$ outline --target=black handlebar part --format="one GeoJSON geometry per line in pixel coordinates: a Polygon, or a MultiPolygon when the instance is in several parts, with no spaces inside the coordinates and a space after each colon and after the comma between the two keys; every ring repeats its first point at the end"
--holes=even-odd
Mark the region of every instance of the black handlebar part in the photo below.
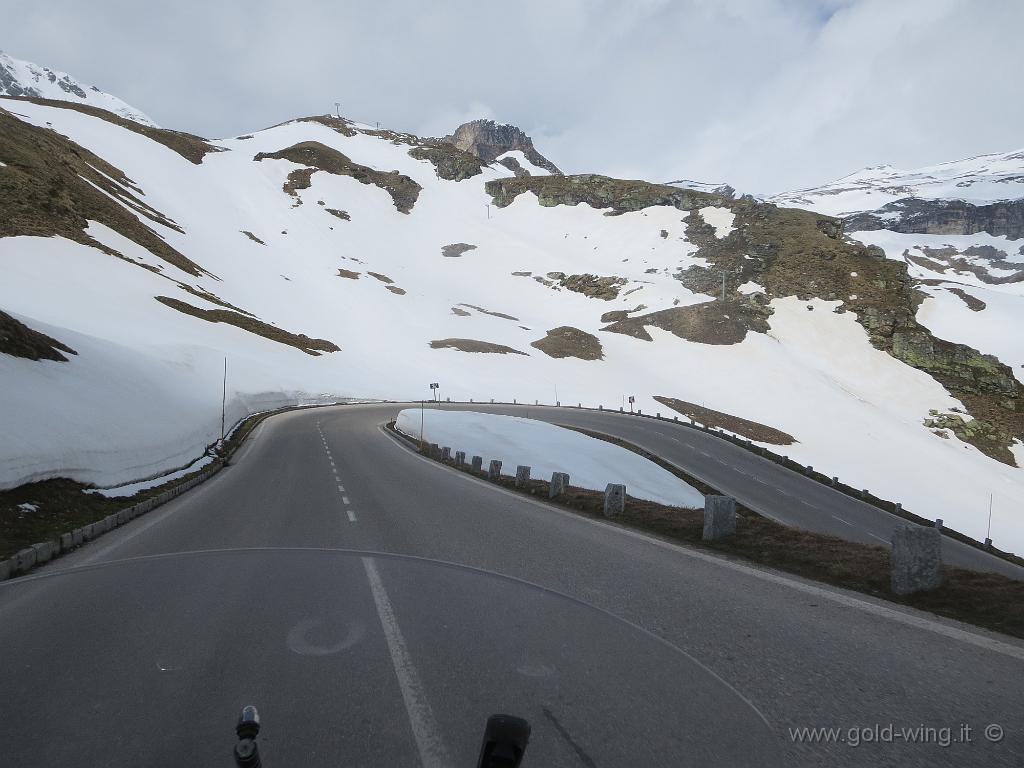
{"type": "MultiPolygon", "coordinates": [[[[519,768],[531,733],[530,724],[524,719],[510,715],[497,714],[488,717],[477,768],[519,768]]],[[[234,760],[237,768],[262,768],[256,737],[260,731],[260,718],[256,707],[249,705],[242,708],[236,727],[236,733],[239,740],[234,749],[234,760]]]]}
{"type": "Polygon", "coordinates": [[[257,744],[255,740],[260,730],[260,720],[258,712],[254,706],[249,705],[242,708],[236,728],[236,733],[239,739],[234,749],[234,757],[236,765],[240,768],[262,768],[257,744]]]}
{"type": "Polygon", "coordinates": [[[530,724],[524,719],[510,715],[496,714],[488,718],[477,768],[519,768],[531,733],[530,724]]]}

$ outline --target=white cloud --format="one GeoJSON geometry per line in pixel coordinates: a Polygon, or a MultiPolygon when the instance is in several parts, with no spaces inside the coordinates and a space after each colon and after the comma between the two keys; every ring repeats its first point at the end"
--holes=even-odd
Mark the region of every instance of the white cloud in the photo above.
{"type": "Polygon", "coordinates": [[[1017,37],[1024,24],[1024,3],[977,0],[735,0],[646,0],[621,4],[612,0],[533,0],[501,5],[463,0],[428,4],[311,1],[298,6],[262,0],[204,3],[193,0],[157,5],[100,0],[85,5],[67,0],[28,5],[0,0],[6,35],[0,43],[13,54],[90,80],[152,115],[161,124],[211,135],[234,135],[300,115],[330,111],[337,100],[350,117],[425,134],[443,134],[463,120],[479,116],[514,122],[532,134],[539,148],[564,169],[663,180],[681,177],[727,181],[742,190],[772,192],[826,181],[862,166],[886,162],[907,167],[1017,147],[1024,113],[1014,82],[1024,63],[1017,37]]]}

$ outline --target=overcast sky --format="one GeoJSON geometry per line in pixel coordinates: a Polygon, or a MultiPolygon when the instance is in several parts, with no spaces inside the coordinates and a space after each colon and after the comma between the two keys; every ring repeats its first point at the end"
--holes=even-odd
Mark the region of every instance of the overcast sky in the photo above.
{"type": "Polygon", "coordinates": [[[427,135],[441,135],[465,120],[483,116],[517,124],[533,136],[538,149],[567,172],[591,171],[662,181],[681,178],[729,182],[742,191],[773,193],[828,181],[867,165],[887,163],[906,168],[1024,146],[1024,99],[1022,95],[1024,3],[1019,0],[545,0],[466,1],[214,0],[154,3],[131,0],[0,0],[0,51],[60,70],[117,95],[166,126],[214,137],[244,133],[294,117],[331,111],[336,100],[348,117],[427,135]]]}

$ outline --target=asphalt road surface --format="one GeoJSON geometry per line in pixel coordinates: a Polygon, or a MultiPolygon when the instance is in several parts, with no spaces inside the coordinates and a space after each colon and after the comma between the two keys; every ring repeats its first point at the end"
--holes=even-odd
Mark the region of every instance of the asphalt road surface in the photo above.
{"type": "MultiPolygon", "coordinates": [[[[661,765],[1024,766],[1024,642],[666,542],[505,492],[414,454],[380,429],[401,406],[369,405],[299,411],[275,416],[258,427],[228,468],[192,491],[26,577],[0,584],[0,751],[6,764],[231,765],[233,719],[242,703],[262,708],[264,765],[473,765],[485,717],[500,710],[527,717],[534,729],[525,765],[661,765]],[[793,728],[837,728],[817,741],[793,737],[793,728]]],[[[722,459],[796,495],[804,488],[761,472],[757,457],[695,431],[609,415],[599,425],[574,409],[532,411],[530,415],[610,431],[677,461],[715,441],[722,459]]],[[[730,493],[730,474],[712,458],[693,471],[730,493]]]]}

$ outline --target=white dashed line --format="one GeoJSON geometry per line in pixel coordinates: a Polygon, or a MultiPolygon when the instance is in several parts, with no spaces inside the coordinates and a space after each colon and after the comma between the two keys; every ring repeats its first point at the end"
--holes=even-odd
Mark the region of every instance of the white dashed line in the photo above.
{"type": "Polygon", "coordinates": [[[870,532],[867,532],[868,534],[877,540],[882,542],[887,545],[891,543],[885,539],[870,532]]]}
{"type": "Polygon", "coordinates": [[[342,496],[342,503],[347,506],[350,502],[347,496],[342,496]]]}
{"type": "Polygon", "coordinates": [[[832,518],[840,522],[849,526],[853,527],[853,524],[849,522],[842,518],[835,515],[831,515],[832,518]]]}
{"type": "Polygon", "coordinates": [[[442,768],[452,763],[427,697],[425,689],[410,656],[391,603],[373,559],[364,557],[363,563],[396,674],[423,768],[442,768]]]}
{"type": "Polygon", "coordinates": [[[354,511],[350,509],[347,512],[348,520],[353,523],[356,522],[356,516],[354,511]]]}

